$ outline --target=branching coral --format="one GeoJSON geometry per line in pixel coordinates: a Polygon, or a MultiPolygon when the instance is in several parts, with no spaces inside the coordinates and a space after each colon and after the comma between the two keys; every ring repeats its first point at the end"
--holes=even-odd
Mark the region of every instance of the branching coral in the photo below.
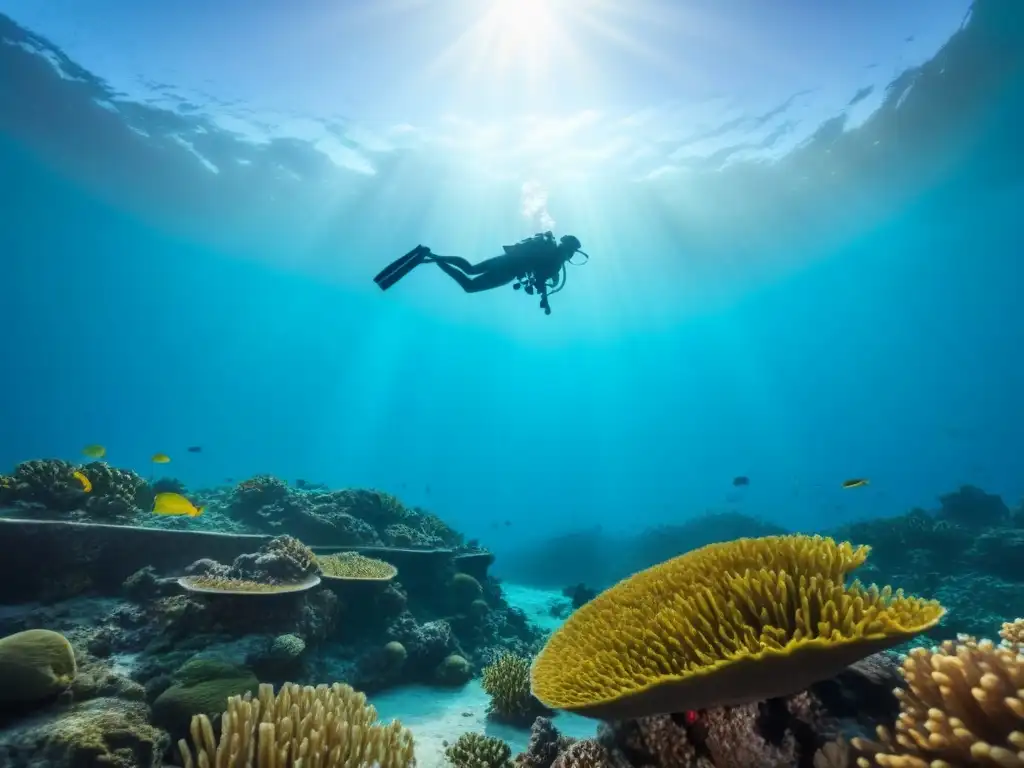
{"type": "Polygon", "coordinates": [[[1002,768],[1020,768],[1024,763],[1024,659],[1014,644],[998,646],[988,641],[961,636],[958,642],[948,641],[936,649],[916,648],[905,658],[902,671],[907,687],[896,692],[902,709],[893,731],[879,727],[877,742],[854,738],[853,745],[860,755],[857,764],[865,768],[873,765],[906,768],[958,768],[970,766],[990,766],[1002,768]]]}
{"type": "Polygon", "coordinates": [[[346,552],[318,557],[316,561],[324,577],[335,579],[375,581],[387,582],[393,579],[397,574],[397,568],[384,561],[363,556],[357,553],[346,552]]]}
{"type": "Polygon", "coordinates": [[[531,669],[533,693],[546,705],[608,720],[752,702],[793,693],[831,676],[857,660],[901,642],[937,624],[944,612],[937,602],[904,596],[901,591],[844,583],[846,574],[865,562],[869,549],[825,538],[794,535],[741,540],[706,546],[634,575],[578,609],[550,639],[531,669]]]}
{"type": "Polygon", "coordinates": [[[1024,644],[1024,619],[1019,618],[1011,622],[1004,622],[999,633],[1003,646],[1013,649],[1020,649],[1024,644]]]}
{"type": "Polygon", "coordinates": [[[379,723],[376,710],[368,704],[364,695],[343,684],[312,687],[286,683],[276,695],[271,685],[260,684],[258,698],[234,696],[227,700],[227,709],[221,719],[221,734],[218,742],[209,718],[202,714],[192,719],[191,728],[192,747],[183,738],[178,744],[185,768],[222,766],[249,768],[254,765],[281,768],[310,765],[322,768],[407,768],[415,764],[413,735],[396,720],[386,726],[379,723]]]}
{"type": "Polygon", "coordinates": [[[497,719],[507,720],[515,722],[530,722],[535,715],[543,713],[544,709],[530,692],[530,660],[507,652],[483,669],[482,687],[490,697],[489,713],[497,719]]]}
{"type": "Polygon", "coordinates": [[[446,749],[445,754],[450,764],[456,768],[511,768],[511,749],[505,742],[497,738],[475,733],[464,733],[455,742],[446,749]]]}

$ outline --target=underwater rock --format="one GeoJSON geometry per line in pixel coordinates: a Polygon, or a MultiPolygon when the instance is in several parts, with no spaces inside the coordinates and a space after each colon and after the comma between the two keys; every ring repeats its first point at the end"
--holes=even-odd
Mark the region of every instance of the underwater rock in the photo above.
{"type": "Polygon", "coordinates": [[[521,768],[550,768],[560,752],[565,752],[574,741],[562,736],[549,718],[543,717],[537,717],[531,726],[529,742],[526,751],[516,756],[515,764],[521,768]]]}
{"type": "Polygon", "coordinates": [[[1010,515],[1009,508],[998,495],[989,493],[970,485],[964,485],[957,491],[941,496],[939,500],[941,505],[939,517],[966,528],[981,528],[994,526],[1006,521],[1010,515]]]}
{"type": "Polygon", "coordinates": [[[453,559],[453,565],[457,571],[470,575],[482,584],[488,577],[488,570],[495,560],[494,554],[478,548],[468,552],[457,552],[453,559]]]}
{"type": "Polygon", "coordinates": [[[170,743],[169,735],[148,723],[148,708],[144,702],[109,698],[97,698],[65,708],[53,708],[12,724],[0,733],[0,764],[6,768],[38,768],[42,766],[106,766],[110,768],[160,768],[162,755],[170,743]]]}
{"type": "Polygon", "coordinates": [[[145,701],[145,690],[143,686],[116,670],[108,663],[76,649],[77,675],[70,689],[73,701],[80,702],[96,698],[112,698],[124,700],[145,701]]]}
{"type": "Polygon", "coordinates": [[[126,579],[141,569],[151,565],[159,573],[177,573],[202,556],[229,562],[241,554],[251,552],[267,542],[267,538],[213,533],[66,522],[7,519],[0,518],[0,604],[17,604],[35,601],[45,596],[51,601],[62,600],[80,591],[82,584],[98,594],[120,596],[126,579]],[[116,551],[116,558],[108,555],[116,551]]]}
{"type": "Polygon", "coordinates": [[[178,591],[177,580],[170,578],[160,578],[155,568],[147,566],[129,576],[123,583],[123,590],[125,595],[134,602],[141,603],[174,594],[178,591]]]}
{"type": "Polygon", "coordinates": [[[975,537],[973,543],[966,553],[965,560],[977,571],[990,574],[1001,579],[1018,583],[1024,583],[1024,529],[1004,529],[987,530],[975,537]]]}
{"type": "Polygon", "coordinates": [[[386,630],[386,636],[389,641],[397,641],[406,648],[408,655],[407,667],[411,668],[409,674],[418,679],[427,680],[431,679],[435,667],[446,657],[452,654],[461,654],[461,650],[448,622],[441,620],[418,624],[412,614],[406,612],[393,621],[386,630]]]}
{"type": "Polygon", "coordinates": [[[590,588],[581,582],[572,586],[566,587],[562,589],[562,595],[571,599],[571,609],[576,610],[597,596],[598,591],[590,588]]]}
{"type": "Polygon", "coordinates": [[[299,582],[310,576],[317,575],[319,571],[314,553],[298,539],[289,535],[280,535],[265,544],[256,553],[240,555],[234,561],[228,574],[232,578],[280,584],[299,582]]]}

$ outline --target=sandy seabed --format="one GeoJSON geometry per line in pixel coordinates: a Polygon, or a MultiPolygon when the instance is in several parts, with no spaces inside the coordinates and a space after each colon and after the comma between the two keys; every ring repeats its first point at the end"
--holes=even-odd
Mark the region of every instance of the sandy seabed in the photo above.
{"type": "MultiPolygon", "coordinates": [[[[514,754],[525,750],[529,739],[529,730],[492,722],[487,719],[488,695],[482,690],[479,679],[475,679],[462,688],[455,690],[416,686],[388,691],[369,698],[383,721],[398,719],[414,733],[418,768],[440,768],[447,765],[444,754],[445,742],[452,743],[463,733],[476,731],[508,742],[514,754]]],[[[565,598],[555,592],[516,585],[502,584],[506,599],[514,606],[523,610],[532,622],[546,629],[555,629],[562,622],[548,613],[551,602],[565,602],[565,598]]],[[[553,719],[555,725],[565,735],[577,738],[589,738],[595,736],[597,721],[559,712],[553,719]]]]}

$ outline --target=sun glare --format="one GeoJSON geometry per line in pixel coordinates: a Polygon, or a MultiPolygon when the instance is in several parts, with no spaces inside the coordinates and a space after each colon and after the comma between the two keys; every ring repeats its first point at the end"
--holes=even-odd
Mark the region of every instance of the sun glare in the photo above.
{"type": "Polygon", "coordinates": [[[490,67],[498,71],[517,70],[542,71],[547,68],[547,60],[551,47],[562,33],[553,0],[491,0],[491,5],[480,20],[476,32],[479,53],[490,60],[490,67]]]}

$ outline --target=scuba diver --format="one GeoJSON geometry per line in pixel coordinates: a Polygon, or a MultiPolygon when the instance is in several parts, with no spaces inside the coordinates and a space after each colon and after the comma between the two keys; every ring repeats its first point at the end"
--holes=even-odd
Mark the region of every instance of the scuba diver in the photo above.
{"type": "Polygon", "coordinates": [[[539,233],[512,246],[502,246],[505,254],[474,264],[461,257],[435,255],[427,246],[419,245],[381,271],[374,279],[381,290],[387,290],[421,263],[434,263],[460,285],[466,293],[473,293],[489,290],[512,283],[515,290],[524,289],[527,294],[540,294],[540,306],[547,315],[551,313],[548,297],[564,288],[567,263],[574,264],[571,259],[578,252],[589,260],[589,255],[582,251],[579,239],[572,235],[562,236],[556,244],[553,234],[549,232],[539,233]]]}

